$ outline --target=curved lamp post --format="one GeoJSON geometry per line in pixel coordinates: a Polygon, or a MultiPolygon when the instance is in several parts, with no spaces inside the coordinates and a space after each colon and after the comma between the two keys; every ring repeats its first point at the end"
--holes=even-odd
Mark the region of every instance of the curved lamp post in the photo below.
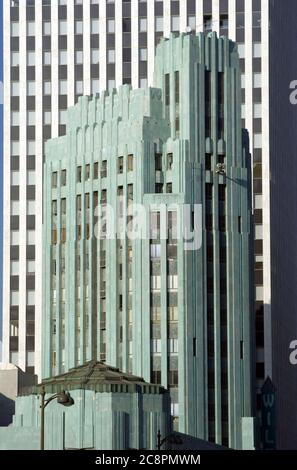
{"type": "Polygon", "coordinates": [[[58,403],[64,406],[70,406],[74,404],[74,401],[69,392],[66,392],[63,390],[59,393],[53,395],[49,398],[45,400],[45,387],[43,386],[41,390],[41,402],[40,406],[41,414],[40,440],[40,449],[44,451],[44,425],[45,419],[44,421],[45,413],[45,408],[49,403],[55,399],[57,399],[58,403]]]}
{"type": "Polygon", "coordinates": [[[183,442],[180,436],[176,434],[173,433],[166,436],[162,439],[160,430],[158,430],[157,437],[157,449],[160,450],[161,450],[162,445],[167,441],[168,441],[173,444],[180,445],[183,443],[183,442]]]}

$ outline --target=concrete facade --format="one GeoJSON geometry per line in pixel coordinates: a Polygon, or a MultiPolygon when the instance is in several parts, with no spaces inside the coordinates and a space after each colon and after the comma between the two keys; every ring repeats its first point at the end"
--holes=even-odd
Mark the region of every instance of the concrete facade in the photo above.
{"type": "Polygon", "coordinates": [[[24,372],[14,365],[12,364],[8,364],[0,363],[0,426],[8,426],[12,422],[13,416],[15,412],[15,400],[18,395],[23,387],[31,386],[35,383],[35,377],[24,373],[24,372]]]}
{"type": "Polygon", "coordinates": [[[253,448],[251,323],[252,314],[250,158],[247,135],[241,130],[239,60],[235,44],[216,35],[188,34],[161,41],[156,54],[154,88],[133,90],[127,85],[108,93],[79,99],[79,103],[68,111],[67,135],[47,142],[44,172],[43,301],[43,378],[63,373],[92,359],[100,360],[170,389],[175,428],[185,433],[235,448],[253,448]],[[168,228],[165,239],[161,236],[162,222],[156,224],[157,236],[131,240],[126,234],[121,238],[95,234],[99,223],[98,210],[113,209],[116,223],[132,222],[129,206],[132,202],[144,206],[148,227],[165,211],[168,228]],[[183,211],[186,204],[190,208],[191,220],[195,205],[199,206],[197,232],[201,231],[201,246],[186,251],[184,238],[174,237],[174,229],[192,228],[183,211]]]}
{"type": "MultiPolygon", "coordinates": [[[[74,401],[73,406],[67,408],[59,405],[55,399],[45,410],[45,450],[86,449],[115,450],[136,449],[156,449],[158,429],[164,437],[171,432],[170,409],[170,396],[162,387],[151,384],[146,384],[142,379],[128,375],[100,363],[91,363],[76,369],[64,375],[43,381],[46,392],[45,399],[65,389],[69,392],[74,401]]],[[[31,449],[36,450],[40,449],[40,405],[40,386],[33,389],[31,394],[24,396],[19,396],[16,401],[16,411],[12,425],[6,428],[0,428],[0,449],[5,450],[31,449]]]]}

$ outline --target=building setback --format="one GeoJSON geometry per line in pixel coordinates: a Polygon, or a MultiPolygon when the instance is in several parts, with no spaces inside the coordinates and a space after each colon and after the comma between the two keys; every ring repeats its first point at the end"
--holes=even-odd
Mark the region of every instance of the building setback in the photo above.
{"type": "Polygon", "coordinates": [[[216,35],[188,34],[161,41],[156,54],[154,88],[132,90],[127,84],[109,93],[79,99],[79,104],[68,110],[67,135],[47,142],[44,175],[43,312],[43,376],[47,377],[67,371],[92,359],[100,360],[170,389],[175,427],[184,433],[236,448],[253,447],[253,428],[251,390],[251,331],[252,307],[250,235],[251,230],[250,157],[246,135],[241,129],[239,60],[235,44],[226,39],[217,39],[216,35]],[[145,207],[147,226],[156,229],[156,235],[131,240],[126,235],[121,239],[109,236],[111,225],[108,218],[105,235],[98,236],[98,210],[108,207],[116,214],[115,222],[134,223],[138,215],[129,213],[130,202],[145,207]],[[189,206],[191,218],[196,204],[199,208],[196,230],[201,230],[201,243],[191,248],[174,232],[175,226],[192,228],[182,209],[189,206]],[[168,225],[168,234],[162,237],[162,210],[168,225]]]}

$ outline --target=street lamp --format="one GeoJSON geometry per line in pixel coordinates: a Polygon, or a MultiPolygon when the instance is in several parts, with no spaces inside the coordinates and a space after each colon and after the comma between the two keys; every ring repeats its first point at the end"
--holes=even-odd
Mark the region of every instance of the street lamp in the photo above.
{"type": "Polygon", "coordinates": [[[41,412],[41,416],[40,439],[40,449],[44,451],[44,434],[45,408],[49,403],[55,399],[57,399],[58,403],[64,406],[70,406],[74,404],[74,399],[70,396],[69,392],[66,392],[63,390],[59,393],[53,395],[49,398],[45,400],[45,394],[46,394],[44,385],[43,387],[42,385],[41,394],[41,402],[40,406],[41,412]]]}
{"type": "Polygon", "coordinates": [[[173,433],[168,435],[162,439],[160,430],[158,430],[157,437],[157,449],[160,450],[161,450],[162,445],[167,441],[173,444],[180,445],[183,443],[183,442],[180,436],[176,434],[173,433]]]}

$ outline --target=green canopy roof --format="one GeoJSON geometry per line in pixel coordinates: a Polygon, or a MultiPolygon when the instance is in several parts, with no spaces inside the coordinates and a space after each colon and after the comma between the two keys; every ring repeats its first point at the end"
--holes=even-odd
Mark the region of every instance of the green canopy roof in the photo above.
{"type": "Polygon", "coordinates": [[[162,386],[145,382],[142,378],[134,376],[130,374],[122,372],[118,369],[107,365],[104,363],[95,361],[91,361],[83,365],[71,369],[66,373],[43,380],[42,383],[22,391],[21,395],[35,394],[39,394],[43,386],[47,393],[58,393],[62,390],[68,390],[83,389],[101,392],[127,393],[138,392],[156,394],[165,393],[165,389],[162,386]]]}

